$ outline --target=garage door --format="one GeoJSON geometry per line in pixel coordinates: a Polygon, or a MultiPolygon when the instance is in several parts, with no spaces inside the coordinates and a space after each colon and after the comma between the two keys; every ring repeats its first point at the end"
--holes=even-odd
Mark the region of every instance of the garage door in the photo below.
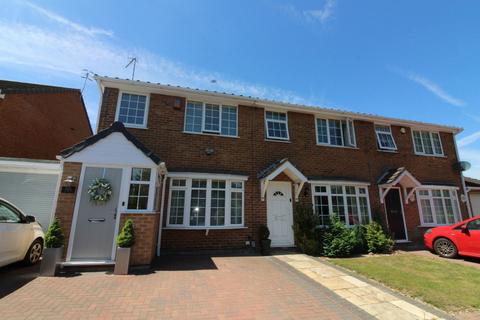
{"type": "Polygon", "coordinates": [[[42,174],[11,172],[0,172],[0,196],[20,208],[26,214],[35,216],[42,226],[45,231],[48,227],[52,214],[55,192],[58,179],[58,174],[42,174]]]}
{"type": "Polygon", "coordinates": [[[480,215],[480,193],[470,191],[470,198],[472,207],[473,215],[475,216],[480,215]]]}

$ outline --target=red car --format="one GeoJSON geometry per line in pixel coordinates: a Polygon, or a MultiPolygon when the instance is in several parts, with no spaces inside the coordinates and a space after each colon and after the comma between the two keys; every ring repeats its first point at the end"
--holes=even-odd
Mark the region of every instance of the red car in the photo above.
{"type": "Polygon", "coordinates": [[[432,251],[443,257],[450,258],[454,258],[458,255],[474,257],[480,258],[480,216],[476,216],[453,225],[437,227],[427,230],[424,235],[424,243],[427,248],[432,251]]]}

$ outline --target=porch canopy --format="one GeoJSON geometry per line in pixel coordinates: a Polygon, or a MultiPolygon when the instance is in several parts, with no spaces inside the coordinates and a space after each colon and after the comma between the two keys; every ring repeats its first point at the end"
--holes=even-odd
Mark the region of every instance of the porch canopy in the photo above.
{"type": "Polygon", "coordinates": [[[384,203],[385,198],[388,193],[390,189],[396,186],[400,186],[404,194],[405,203],[407,204],[409,199],[411,198],[416,189],[422,185],[405,167],[399,167],[401,168],[387,170],[381,177],[378,182],[379,187],[380,191],[380,199],[381,203],[384,203]]]}
{"type": "Polygon", "coordinates": [[[304,176],[302,172],[297,169],[287,158],[276,161],[263,170],[259,172],[257,176],[261,183],[261,200],[264,201],[267,188],[268,188],[269,182],[273,180],[282,173],[289,177],[292,181],[294,186],[294,191],[295,201],[297,201],[304,184],[308,179],[304,176]]]}

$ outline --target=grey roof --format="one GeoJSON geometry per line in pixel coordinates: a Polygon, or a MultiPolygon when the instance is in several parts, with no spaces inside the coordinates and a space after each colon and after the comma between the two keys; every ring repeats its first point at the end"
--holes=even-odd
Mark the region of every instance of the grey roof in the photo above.
{"type": "Polygon", "coordinates": [[[145,146],[133,135],[127,131],[127,130],[121,122],[114,122],[109,128],[105,129],[73,146],[69,148],[63,150],[58,154],[64,158],[67,158],[104,138],[115,132],[121,133],[140,150],[155,163],[158,164],[162,163],[161,159],[145,146]]]}
{"type": "Polygon", "coordinates": [[[474,187],[480,187],[480,180],[478,179],[476,179],[468,177],[464,177],[465,182],[467,186],[474,187]]]}
{"type": "Polygon", "coordinates": [[[282,158],[284,159],[277,160],[265,168],[258,172],[257,177],[259,179],[261,179],[267,176],[277,169],[280,166],[284,163],[288,161],[288,158],[282,158]]]}
{"type": "Polygon", "coordinates": [[[405,167],[401,167],[399,168],[393,169],[389,169],[386,171],[384,173],[379,179],[377,183],[380,185],[385,184],[390,184],[392,183],[406,170],[405,167]]]}
{"type": "Polygon", "coordinates": [[[72,92],[70,91],[80,92],[79,89],[47,85],[30,83],[20,82],[4,80],[0,80],[0,89],[1,93],[5,94],[20,93],[51,93],[72,92]]]}

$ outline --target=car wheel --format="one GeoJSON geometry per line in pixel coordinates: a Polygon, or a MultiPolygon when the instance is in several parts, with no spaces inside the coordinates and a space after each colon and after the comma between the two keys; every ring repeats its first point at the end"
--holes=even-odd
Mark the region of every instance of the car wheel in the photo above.
{"type": "Polygon", "coordinates": [[[435,241],[434,245],[434,249],[436,253],[442,257],[449,258],[454,258],[458,255],[458,251],[455,245],[451,240],[444,238],[440,238],[435,241]]]}
{"type": "Polygon", "coordinates": [[[43,250],[43,244],[41,240],[40,239],[36,239],[31,245],[25,256],[24,261],[27,265],[32,265],[38,262],[42,254],[43,250]]]}

